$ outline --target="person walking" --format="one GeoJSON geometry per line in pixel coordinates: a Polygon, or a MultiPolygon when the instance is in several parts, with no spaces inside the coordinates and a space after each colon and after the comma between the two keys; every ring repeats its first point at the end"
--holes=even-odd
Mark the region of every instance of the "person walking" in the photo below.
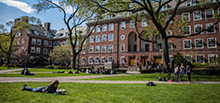
{"type": "Polygon", "coordinates": [[[174,72],[175,78],[174,76],[175,82],[178,82],[179,75],[178,71],[179,73],[179,68],[177,64],[175,64],[174,67],[174,72]]]}
{"type": "Polygon", "coordinates": [[[167,73],[168,73],[167,77],[167,81],[170,80],[169,77],[170,79],[171,73],[170,63],[168,63],[167,68],[167,73]]]}
{"type": "Polygon", "coordinates": [[[184,79],[185,79],[184,74],[184,72],[185,68],[182,62],[181,65],[179,69],[180,69],[180,76],[182,83],[184,79]]]}
{"type": "Polygon", "coordinates": [[[188,62],[186,68],[186,73],[188,76],[188,83],[191,83],[191,75],[192,67],[190,62],[188,62]]]}

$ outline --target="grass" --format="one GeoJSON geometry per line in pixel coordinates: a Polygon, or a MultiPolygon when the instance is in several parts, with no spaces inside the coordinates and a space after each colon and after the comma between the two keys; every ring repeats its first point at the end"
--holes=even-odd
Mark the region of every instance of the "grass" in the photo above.
{"type": "MultiPolygon", "coordinates": [[[[105,102],[110,103],[152,103],[152,102],[156,103],[160,102],[164,103],[168,102],[173,103],[177,102],[180,103],[216,103],[220,101],[220,90],[219,92],[220,84],[158,84],[154,87],[148,87],[143,84],[92,84],[70,83],[60,83],[58,87],[68,90],[64,95],[56,95],[43,93],[39,93],[27,91],[21,91],[21,89],[25,83],[4,83],[0,83],[0,97],[1,95],[0,101],[4,103],[41,103],[39,102],[48,103],[91,103],[89,102],[97,103],[101,103],[105,102]]],[[[50,83],[41,82],[39,83],[26,83],[29,86],[35,88],[41,86],[46,86],[50,83]]]]}
{"type": "MultiPolygon", "coordinates": [[[[0,70],[7,70],[7,67],[0,66],[0,70]]],[[[17,69],[21,67],[19,67],[9,67],[9,69],[17,69]]]]}
{"type": "MultiPolygon", "coordinates": [[[[151,73],[153,74],[145,74],[129,75],[125,76],[109,77],[105,77],[95,78],[83,79],[86,80],[106,80],[121,81],[156,81],[157,76],[158,77],[159,77],[163,78],[162,77],[166,78],[167,76],[167,74],[155,73],[151,73]]],[[[197,75],[191,75],[192,82],[193,81],[220,81],[220,76],[213,76],[197,75]]],[[[169,79],[173,79],[174,78],[174,74],[171,74],[171,78],[169,79]]],[[[187,75],[185,75],[185,80],[188,80],[187,75]]],[[[180,81],[180,76],[179,79],[180,81]]]]}

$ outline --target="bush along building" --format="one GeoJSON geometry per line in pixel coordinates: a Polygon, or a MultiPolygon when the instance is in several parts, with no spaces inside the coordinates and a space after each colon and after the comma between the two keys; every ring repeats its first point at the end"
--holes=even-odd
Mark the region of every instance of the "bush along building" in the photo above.
{"type": "MultiPolygon", "coordinates": [[[[88,52],[87,57],[80,57],[86,61],[85,65],[92,66],[102,67],[107,62],[113,62],[117,64],[121,67],[128,67],[132,69],[138,65],[146,66],[150,63],[156,64],[160,66],[162,62],[162,56],[161,49],[158,49],[156,45],[150,42],[146,42],[140,39],[136,30],[135,25],[135,21],[125,14],[125,15],[119,14],[121,15],[115,14],[115,16],[106,15],[104,19],[100,20],[88,40],[88,52]]],[[[211,30],[203,32],[201,34],[194,36],[189,36],[185,38],[172,38],[168,40],[169,55],[171,61],[173,56],[179,51],[189,62],[210,63],[214,62],[214,58],[220,56],[220,31],[220,22],[211,29],[211,30]]],[[[209,8],[210,6],[201,5],[197,5],[193,2],[187,2],[180,7],[175,17],[170,23],[175,23],[179,18],[183,18],[189,23],[183,28],[183,32],[179,35],[189,35],[198,32],[203,29],[211,28],[212,24],[216,22],[215,15],[220,14],[220,6],[218,2],[212,1],[213,4],[211,4],[213,9],[209,8]]],[[[151,20],[146,12],[142,12],[143,19],[137,22],[137,27],[143,38],[145,36],[143,32],[150,32],[146,30],[146,26],[151,25],[148,23],[152,23],[151,20]]],[[[88,29],[87,33],[94,28],[95,22],[91,21],[86,24],[88,29]]],[[[167,35],[178,35],[175,30],[167,29],[167,35]]],[[[165,13],[167,8],[163,8],[165,13]]],[[[151,39],[155,39],[152,36],[151,39]]],[[[172,4],[170,6],[172,9],[172,4]]]]}

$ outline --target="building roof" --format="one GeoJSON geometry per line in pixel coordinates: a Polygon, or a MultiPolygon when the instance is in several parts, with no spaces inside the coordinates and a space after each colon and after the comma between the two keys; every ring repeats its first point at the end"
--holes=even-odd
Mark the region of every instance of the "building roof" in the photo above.
{"type": "MultiPolygon", "coordinates": [[[[68,33],[69,33],[68,29],[64,29],[66,30],[62,29],[58,31],[57,31],[54,36],[54,40],[55,39],[68,38],[68,33]]],[[[82,32],[81,35],[86,35],[86,33],[87,27],[85,26],[81,26],[83,27],[77,27],[77,31],[81,31],[82,32]]],[[[74,35],[75,31],[75,30],[73,30],[72,32],[74,35]]]]}
{"type": "Polygon", "coordinates": [[[47,30],[43,27],[39,25],[31,25],[31,29],[30,27],[28,31],[30,35],[33,35],[47,38],[51,38],[51,39],[55,36],[56,30],[47,30]]]}

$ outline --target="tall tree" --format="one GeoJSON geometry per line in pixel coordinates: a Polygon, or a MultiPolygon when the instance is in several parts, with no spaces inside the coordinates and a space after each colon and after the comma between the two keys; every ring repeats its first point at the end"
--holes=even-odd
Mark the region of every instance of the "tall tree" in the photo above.
{"type": "MultiPolygon", "coordinates": [[[[92,2],[88,2],[85,0],[60,0],[60,2],[55,2],[51,0],[38,0],[38,4],[32,5],[39,11],[46,10],[55,8],[60,10],[63,14],[63,20],[68,30],[68,39],[71,46],[72,58],[72,68],[75,69],[76,63],[76,58],[82,50],[83,44],[90,35],[91,35],[92,31],[95,28],[92,28],[91,32],[86,35],[87,36],[82,36],[82,35],[78,29],[77,31],[77,27],[79,27],[79,26],[87,21],[91,20],[95,18],[99,18],[99,13],[102,13],[101,9],[98,8],[94,6],[92,2]],[[71,8],[71,13],[69,12],[68,11],[66,8],[71,8]],[[77,43],[78,41],[80,45],[78,46],[76,45],[77,43]],[[80,41],[79,39],[80,37],[80,41]]],[[[98,19],[95,20],[98,21],[98,19]]],[[[95,26],[97,24],[96,22],[95,26]]]]}
{"type": "Polygon", "coordinates": [[[51,61],[52,60],[56,62],[61,64],[65,64],[68,63],[69,65],[70,62],[71,52],[70,48],[64,47],[66,46],[56,46],[53,50],[49,55],[51,57],[51,61]]]}
{"type": "MultiPolygon", "coordinates": [[[[203,29],[198,32],[187,36],[185,35],[174,35],[168,36],[167,37],[166,32],[169,27],[171,23],[170,23],[174,18],[182,5],[187,2],[193,2],[199,5],[203,6],[205,5],[203,4],[208,2],[208,0],[87,0],[93,2],[107,12],[114,13],[131,12],[129,13],[137,14],[143,11],[147,12],[147,14],[152,22],[158,33],[153,33],[155,34],[159,34],[161,38],[162,49],[163,63],[166,69],[169,61],[168,41],[168,39],[173,38],[185,38],[185,37],[198,35],[203,32],[206,31],[210,30],[218,23],[219,19],[208,29],[203,29]],[[161,17],[163,15],[165,16],[162,18],[170,17],[164,22],[162,22],[161,17]],[[161,10],[165,8],[168,10],[161,11],[161,10]],[[172,7],[169,6],[173,5],[172,6],[172,7]]],[[[136,25],[136,30],[139,36],[138,37],[142,40],[149,42],[157,43],[154,40],[143,38],[139,35],[141,35],[138,30],[137,26],[136,25]]],[[[134,17],[136,21],[138,17],[137,15],[134,17]]]]}
{"type": "Polygon", "coordinates": [[[28,23],[20,20],[17,20],[15,23],[12,21],[7,22],[6,25],[10,27],[10,33],[8,33],[7,34],[6,29],[2,29],[1,27],[1,34],[2,36],[6,36],[8,39],[7,43],[6,41],[7,44],[0,44],[0,49],[4,54],[6,57],[6,63],[7,69],[9,69],[9,65],[11,60],[11,56],[12,54],[15,50],[12,48],[17,45],[16,44],[15,42],[14,44],[15,37],[17,33],[20,33],[25,29],[29,28],[30,26],[28,23]]]}

